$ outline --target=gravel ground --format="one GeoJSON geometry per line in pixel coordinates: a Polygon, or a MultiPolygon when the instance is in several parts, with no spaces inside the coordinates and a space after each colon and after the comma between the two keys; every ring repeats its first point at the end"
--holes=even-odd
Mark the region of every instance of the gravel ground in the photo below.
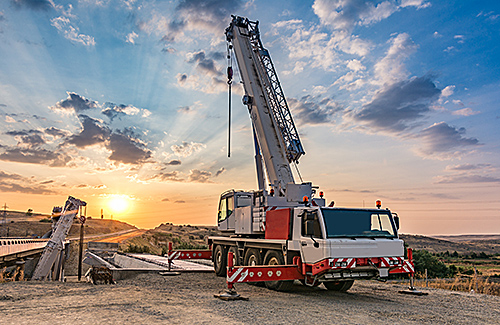
{"type": "Polygon", "coordinates": [[[244,284],[236,285],[239,293],[250,301],[222,301],[212,296],[225,289],[225,279],[216,277],[213,273],[186,273],[179,276],[165,277],[156,274],[140,275],[132,279],[119,281],[116,285],[92,285],[87,283],[65,282],[12,282],[0,284],[0,324],[150,324],[154,323],[167,324],[293,324],[297,323],[386,324],[500,324],[500,297],[475,294],[461,293],[435,289],[425,289],[429,296],[414,296],[399,294],[398,290],[405,289],[400,285],[370,281],[357,281],[348,293],[329,292],[322,287],[308,288],[297,284],[292,292],[277,292],[261,287],[244,284]]]}

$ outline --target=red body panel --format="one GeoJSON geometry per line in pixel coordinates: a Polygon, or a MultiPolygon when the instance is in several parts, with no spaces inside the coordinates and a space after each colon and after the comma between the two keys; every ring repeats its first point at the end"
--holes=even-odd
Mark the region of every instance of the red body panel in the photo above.
{"type": "Polygon", "coordinates": [[[291,208],[286,209],[270,210],[266,212],[266,222],[265,239],[291,239],[290,229],[291,213],[291,208]]]}

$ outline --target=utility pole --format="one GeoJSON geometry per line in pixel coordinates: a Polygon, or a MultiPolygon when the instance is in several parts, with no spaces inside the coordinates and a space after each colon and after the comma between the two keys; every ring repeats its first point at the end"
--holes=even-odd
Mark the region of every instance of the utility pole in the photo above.
{"type": "MultiPolygon", "coordinates": [[[[4,202],[3,211],[4,209],[3,214],[3,224],[6,229],[7,225],[6,217],[7,213],[6,209],[9,207],[4,202]]],[[[8,235],[8,230],[7,233],[6,238],[8,235]]],[[[4,232],[5,234],[5,231],[4,232]]]]}

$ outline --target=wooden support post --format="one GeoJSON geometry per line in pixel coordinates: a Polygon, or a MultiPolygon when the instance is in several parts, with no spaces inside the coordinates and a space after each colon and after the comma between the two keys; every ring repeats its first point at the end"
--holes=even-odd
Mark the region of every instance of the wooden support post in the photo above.
{"type": "Polygon", "coordinates": [[[84,239],[84,224],[85,223],[81,222],[80,233],[79,251],[78,268],[78,281],[80,281],[81,280],[82,270],[83,249],[84,239]]]}

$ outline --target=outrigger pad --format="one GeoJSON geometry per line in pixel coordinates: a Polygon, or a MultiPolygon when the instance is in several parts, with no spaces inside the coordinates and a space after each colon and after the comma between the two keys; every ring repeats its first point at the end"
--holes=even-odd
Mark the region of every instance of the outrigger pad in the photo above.
{"type": "Polygon", "coordinates": [[[237,292],[233,290],[229,290],[224,293],[220,294],[216,294],[213,296],[222,300],[228,301],[241,300],[247,301],[250,299],[247,297],[243,297],[240,295],[236,293],[237,292]]]}
{"type": "Polygon", "coordinates": [[[159,272],[160,275],[165,276],[177,276],[181,274],[180,272],[176,272],[167,271],[163,272],[159,272]]]}
{"type": "Polygon", "coordinates": [[[407,294],[421,296],[428,295],[428,292],[425,292],[410,288],[406,290],[402,290],[398,291],[398,293],[403,294],[407,294]]]}

